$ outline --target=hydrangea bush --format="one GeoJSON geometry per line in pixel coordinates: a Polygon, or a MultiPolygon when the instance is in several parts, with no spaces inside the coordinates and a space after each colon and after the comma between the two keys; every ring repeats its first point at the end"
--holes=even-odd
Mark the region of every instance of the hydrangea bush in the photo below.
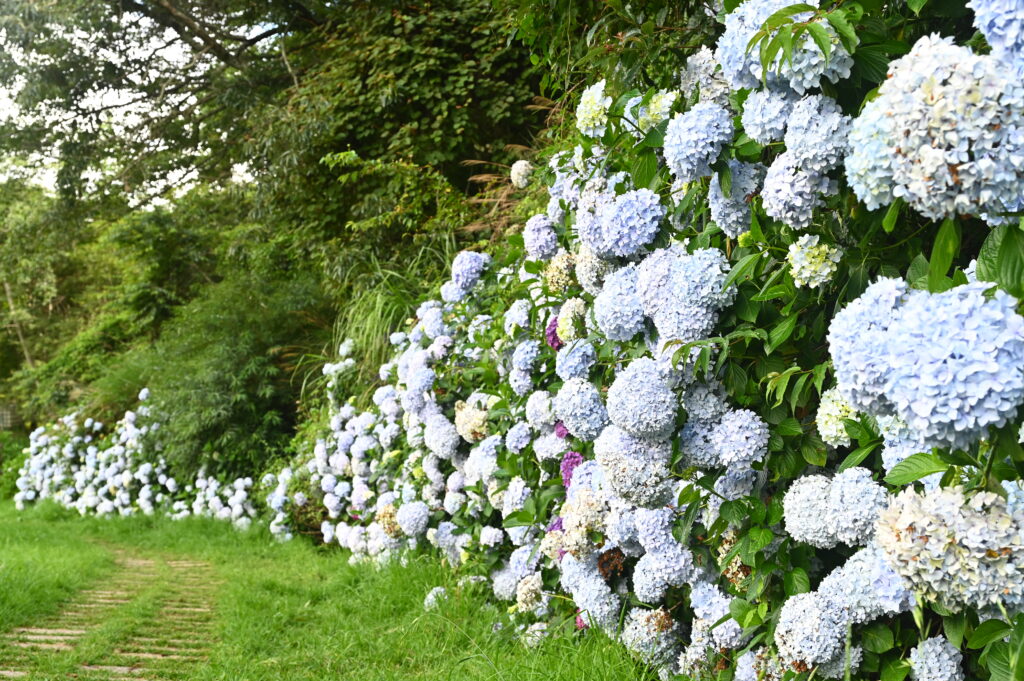
{"type": "MultiPolygon", "coordinates": [[[[381,564],[413,550],[428,550],[510,607],[506,629],[535,646],[555,627],[600,628],[665,678],[708,679],[1014,679],[1024,673],[1024,515],[1022,425],[1024,398],[1024,233],[1018,211],[1024,188],[1022,99],[1009,54],[1019,58],[1021,11],[1013,3],[972,1],[982,39],[933,33],[958,23],[919,1],[872,12],[856,2],[826,9],[774,0],[724,3],[718,35],[668,70],[663,82],[643,83],[612,73],[582,89],[573,128],[533,169],[518,165],[510,181],[538,211],[491,253],[459,253],[444,284],[390,340],[395,349],[369,405],[348,397],[343,358],[332,365],[327,422],[297,458],[258,481],[271,531],[280,538],[311,530],[356,563],[381,564]]],[[[139,508],[177,498],[155,468],[137,481],[95,470],[81,426],[62,424],[52,445],[41,433],[24,474],[21,503],[46,495],[99,512],[139,508]],[[119,481],[100,492],[95,478],[119,481]]],[[[444,608],[444,591],[424,593],[427,608],[444,608]]],[[[209,480],[193,488],[212,509],[209,480]]]]}

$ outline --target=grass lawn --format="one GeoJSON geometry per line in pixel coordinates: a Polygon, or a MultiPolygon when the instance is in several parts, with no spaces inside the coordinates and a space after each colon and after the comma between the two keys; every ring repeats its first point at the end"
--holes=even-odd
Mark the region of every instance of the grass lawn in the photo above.
{"type": "Polygon", "coordinates": [[[648,678],[649,673],[630,659],[623,649],[599,633],[574,634],[569,626],[531,651],[491,628],[499,612],[478,587],[459,590],[454,576],[430,557],[412,557],[406,566],[395,565],[380,569],[349,565],[343,552],[315,547],[305,540],[276,544],[262,528],[240,534],[224,523],[199,519],[172,521],[160,518],[80,519],[50,506],[17,513],[7,501],[0,504],[0,633],[49,619],[49,627],[60,621],[54,614],[74,607],[75,593],[88,586],[92,591],[104,589],[104,583],[131,584],[137,595],[128,603],[97,611],[81,641],[72,649],[33,657],[32,679],[62,679],[90,664],[108,664],[129,637],[145,634],[149,641],[174,624],[161,624],[160,604],[176,599],[185,580],[202,588],[209,605],[209,630],[181,631],[180,638],[194,637],[207,659],[201,664],[161,662],[145,679],[262,680],[521,679],[619,681],[648,678]],[[447,587],[451,596],[434,612],[423,611],[424,594],[439,584],[447,587]],[[114,555],[156,560],[155,567],[126,568],[114,555]],[[206,562],[208,569],[173,568],[182,560],[206,562]]]}

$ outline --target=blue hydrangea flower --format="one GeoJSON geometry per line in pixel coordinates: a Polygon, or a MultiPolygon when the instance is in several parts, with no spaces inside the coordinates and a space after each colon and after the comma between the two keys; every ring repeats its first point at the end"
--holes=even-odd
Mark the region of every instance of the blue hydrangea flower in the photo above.
{"type": "Polygon", "coordinates": [[[767,214],[799,231],[806,231],[812,224],[814,210],[822,204],[822,196],[835,193],[835,183],[822,174],[804,169],[798,157],[788,151],[776,158],[767,171],[761,194],[764,209],[767,214]]]}
{"type": "Polygon", "coordinates": [[[912,676],[915,681],[964,681],[965,676],[961,667],[962,659],[962,653],[943,636],[937,636],[925,640],[918,644],[910,653],[909,657],[912,670],[912,676]]]}
{"type": "Polygon", "coordinates": [[[748,468],[754,463],[762,460],[767,453],[769,433],[767,424],[752,410],[732,410],[725,414],[714,428],[711,434],[712,445],[718,454],[718,458],[722,465],[729,467],[748,468]]]}
{"type": "Polygon", "coordinates": [[[594,316],[597,326],[608,339],[622,341],[630,340],[643,329],[644,313],[637,295],[637,271],[634,265],[628,265],[606,276],[601,292],[594,299],[594,316]]]}
{"type": "Polygon", "coordinates": [[[400,506],[396,513],[395,519],[404,534],[410,537],[416,537],[425,533],[428,525],[430,512],[428,506],[421,501],[416,501],[411,503],[407,503],[400,506]]]}
{"type": "Polygon", "coordinates": [[[775,12],[791,4],[790,0],[748,0],[741,3],[730,13],[725,16],[725,30],[716,44],[715,58],[721,66],[723,74],[733,90],[758,88],[761,65],[758,50],[748,50],[748,45],[754,34],[760,30],[764,22],[775,12]]]}
{"type": "Polygon", "coordinates": [[[530,323],[530,314],[531,308],[530,301],[526,299],[517,299],[510,305],[503,318],[503,327],[506,334],[514,337],[517,331],[529,329],[530,323]]]}
{"type": "Polygon", "coordinates": [[[920,293],[909,298],[888,330],[889,366],[885,391],[901,420],[933,446],[967,447],[985,435],[990,426],[1001,427],[1015,418],[1018,408],[1024,401],[1024,318],[1016,313],[1017,300],[999,290],[990,299],[984,294],[991,284],[982,282],[962,286],[937,294],[920,293]]]}
{"type": "Polygon", "coordinates": [[[586,378],[597,357],[596,351],[591,343],[581,339],[577,339],[569,342],[557,353],[555,370],[557,375],[564,381],[574,378],[586,378]]]}
{"type": "Polygon", "coordinates": [[[700,102],[688,112],[674,116],[669,123],[665,136],[664,156],[669,168],[678,182],[686,183],[712,174],[711,165],[718,157],[724,145],[731,141],[733,134],[732,117],[726,109],[711,102],[700,102]]]}
{"type": "Polygon", "coordinates": [[[813,174],[822,175],[840,166],[847,153],[847,139],[852,122],[851,118],[843,113],[833,99],[822,95],[811,95],[801,99],[793,105],[787,120],[787,126],[784,138],[786,149],[793,157],[803,171],[813,174]]]}
{"type": "Polygon", "coordinates": [[[553,406],[555,414],[574,437],[586,441],[596,439],[608,421],[607,411],[597,388],[587,380],[580,378],[574,378],[565,382],[555,397],[553,406]]]}
{"type": "Polygon", "coordinates": [[[511,362],[513,368],[521,371],[528,372],[532,371],[533,366],[539,356],[540,350],[540,345],[539,341],[530,339],[520,342],[516,347],[513,353],[511,362]]]}
{"type": "Polygon", "coordinates": [[[529,425],[524,422],[518,422],[509,429],[505,436],[505,447],[514,454],[518,454],[529,445],[532,439],[532,432],[529,425]]]}
{"type": "Polygon", "coordinates": [[[636,437],[614,425],[610,425],[601,432],[594,445],[595,458],[603,473],[606,487],[627,501],[638,506],[652,508],[662,505],[671,497],[669,464],[673,448],[669,442],[652,441],[636,437]]]}
{"type": "Polygon", "coordinates": [[[998,214],[1020,208],[1024,174],[1024,126],[1024,83],[1011,65],[992,55],[978,55],[946,38],[934,35],[921,37],[908,54],[890,63],[888,78],[880,85],[877,97],[865,105],[849,133],[850,151],[845,162],[847,179],[858,197],[872,210],[901,197],[919,213],[933,219],[966,214],[978,215],[993,224],[1017,221],[998,214]]]}
{"type": "Polygon", "coordinates": [[[903,299],[908,293],[908,286],[903,280],[891,278],[881,278],[869,286],[863,293],[834,316],[829,329],[828,341],[840,392],[855,409],[874,414],[883,414],[889,412],[888,401],[883,396],[888,370],[886,358],[888,354],[886,331],[894,319],[903,299]]]}
{"type": "Polygon", "coordinates": [[[673,431],[679,401],[664,379],[656,363],[651,358],[640,358],[633,361],[617,375],[608,392],[608,416],[612,423],[638,437],[656,440],[665,440],[673,431]]]}
{"type": "Polygon", "coordinates": [[[530,218],[525,224],[522,235],[524,240],[524,245],[531,260],[548,260],[554,256],[558,249],[557,236],[554,229],[554,222],[547,214],[538,214],[530,218]]]}
{"type": "Polygon", "coordinates": [[[750,198],[759,192],[766,170],[765,166],[759,163],[746,163],[732,159],[728,162],[731,173],[731,189],[729,197],[723,194],[718,173],[712,176],[708,197],[711,219],[729,236],[735,238],[749,230],[751,219],[750,198]]]}
{"type": "Polygon", "coordinates": [[[438,306],[429,307],[425,309],[421,306],[422,313],[418,315],[423,332],[428,338],[433,339],[442,336],[450,335],[451,331],[444,323],[442,307],[438,306]]]}
{"type": "Polygon", "coordinates": [[[984,36],[992,50],[992,54],[1002,61],[1013,64],[1018,73],[1024,74],[1024,8],[1018,0],[969,0],[967,4],[975,13],[974,25],[984,36]]]}
{"type": "Polygon", "coordinates": [[[729,265],[723,253],[716,248],[700,249],[689,255],[682,243],[676,243],[667,248],[656,250],[639,265],[636,289],[644,312],[653,320],[661,341],[674,340],[689,342],[708,337],[717,323],[719,311],[732,302],[736,290],[733,286],[722,290],[729,271],[729,265]]]}
{"type": "Polygon", "coordinates": [[[796,100],[796,96],[787,90],[766,88],[752,91],[745,101],[741,121],[743,128],[747,135],[762,145],[766,145],[783,139],[789,115],[796,100]]]}
{"type": "Polygon", "coordinates": [[[581,242],[592,249],[598,256],[605,257],[620,256],[625,257],[633,255],[656,238],[662,220],[666,212],[657,194],[647,188],[630,191],[598,204],[593,220],[581,222],[577,226],[581,242]]]}
{"type": "Polygon", "coordinates": [[[470,251],[460,251],[453,260],[451,268],[451,281],[461,289],[468,291],[476,285],[484,271],[490,263],[492,257],[485,253],[470,251]]]}
{"type": "Polygon", "coordinates": [[[508,381],[510,386],[515,394],[521,396],[525,395],[533,389],[533,379],[530,372],[514,368],[508,373],[508,381]]]}

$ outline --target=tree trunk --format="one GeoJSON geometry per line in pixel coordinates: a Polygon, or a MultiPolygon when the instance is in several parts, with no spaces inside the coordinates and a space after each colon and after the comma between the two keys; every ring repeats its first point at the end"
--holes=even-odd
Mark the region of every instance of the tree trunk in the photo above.
{"type": "Polygon", "coordinates": [[[10,310],[13,324],[16,330],[24,356],[26,364],[30,369],[35,369],[34,363],[20,323],[17,318],[17,313],[11,288],[9,282],[5,280],[4,287],[7,300],[10,310]]]}

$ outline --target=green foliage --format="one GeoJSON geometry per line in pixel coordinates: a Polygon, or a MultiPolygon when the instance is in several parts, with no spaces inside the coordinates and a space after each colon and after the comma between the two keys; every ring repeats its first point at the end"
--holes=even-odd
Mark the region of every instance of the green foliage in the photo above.
{"type": "Polygon", "coordinates": [[[589,83],[605,77],[616,86],[639,84],[672,87],[676,85],[681,58],[694,46],[707,41],[717,30],[714,17],[709,15],[704,3],[663,0],[644,0],[629,3],[619,0],[495,0],[494,6],[508,18],[509,31],[530,49],[532,62],[543,65],[542,91],[556,95],[568,92],[583,80],[589,83]]]}
{"type": "Polygon", "coordinates": [[[330,309],[313,273],[298,271],[276,279],[241,273],[204,289],[202,295],[180,309],[155,344],[139,347],[120,360],[120,368],[107,373],[95,383],[97,389],[125,404],[145,386],[151,389],[154,418],[163,425],[156,434],[164,457],[178,471],[193,473],[205,466],[210,473],[244,473],[258,470],[267,456],[285,446],[297,413],[291,375],[298,357],[322,345],[329,332],[330,309]]]}
{"type": "Polygon", "coordinates": [[[16,482],[21,465],[27,457],[26,449],[28,445],[28,438],[25,434],[13,431],[0,431],[0,499],[9,499],[17,492],[16,482]]]}

